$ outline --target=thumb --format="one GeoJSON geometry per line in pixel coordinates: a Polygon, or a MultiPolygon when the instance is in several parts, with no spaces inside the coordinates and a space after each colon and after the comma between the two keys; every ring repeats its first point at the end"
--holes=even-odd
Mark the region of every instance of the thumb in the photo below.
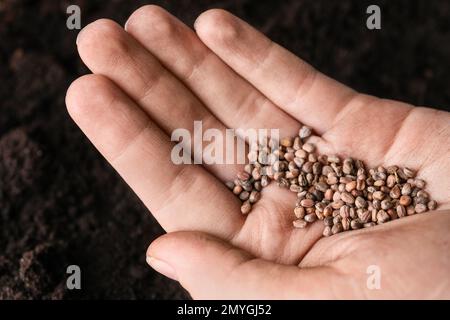
{"type": "Polygon", "coordinates": [[[257,258],[210,235],[198,232],[175,232],[164,235],[153,242],[147,252],[147,262],[157,271],[179,282],[191,294],[194,299],[272,299],[333,298],[332,294],[333,290],[327,290],[327,284],[334,275],[329,267],[303,268],[292,265],[283,265],[257,258]]]}

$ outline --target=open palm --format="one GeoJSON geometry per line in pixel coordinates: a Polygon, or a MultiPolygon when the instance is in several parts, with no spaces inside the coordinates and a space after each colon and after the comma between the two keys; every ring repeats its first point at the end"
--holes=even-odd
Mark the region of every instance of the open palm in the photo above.
{"type": "Polygon", "coordinates": [[[99,20],[86,27],[80,34],[77,43],[81,57],[94,74],[82,77],[74,82],[68,91],[67,103],[70,114],[93,143],[133,189],[168,233],[153,243],[148,250],[150,264],[162,273],[177,279],[196,298],[329,298],[450,297],[450,281],[446,274],[450,266],[450,216],[443,211],[410,217],[380,226],[321,239],[322,223],[316,223],[306,229],[292,229],[294,195],[273,184],[263,190],[261,199],[246,218],[240,212],[240,202],[223,184],[243,168],[239,165],[176,165],[171,162],[171,132],[179,127],[193,130],[194,121],[203,120],[203,129],[214,128],[224,131],[228,128],[279,128],[282,135],[295,136],[302,123],[311,126],[320,137],[312,137],[320,152],[363,159],[369,166],[398,164],[420,170],[420,176],[429,182],[427,189],[444,209],[450,208],[450,156],[450,114],[360,94],[323,75],[237,18],[222,10],[211,10],[201,15],[195,25],[196,33],[159,7],[146,5],[132,15],[124,29],[110,20],[99,20]],[[366,285],[366,268],[371,265],[379,267],[383,280],[381,290],[370,290],[366,285]]]}

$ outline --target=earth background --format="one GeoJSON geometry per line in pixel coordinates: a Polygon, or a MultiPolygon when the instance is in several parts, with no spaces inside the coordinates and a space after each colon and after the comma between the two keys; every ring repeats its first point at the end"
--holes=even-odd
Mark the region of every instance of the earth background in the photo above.
{"type": "Polygon", "coordinates": [[[0,299],[181,299],[190,297],[180,286],[151,270],[145,263],[145,251],[150,242],[164,232],[133,193],[84,136],[68,116],[64,102],[66,89],[75,78],[88,72],[77,55],[75,42],[77,31],[66,29],[66,8],[73,3],[81,7],[83,26],[96,19],[106,17],[124,24],[128,16],[141,5],[152,3],[161,5],[191,26],[198,15],[208,8],[221,7],[233,12],[328,75],[363,92],[415,104],[450,110],[450,1],[352,1],[348,0],[272,1],[244,0],[201,1],[187,0],[174,1],[86,0],[70,1],[48,0],[0,0],[0,299]],[[382,14],[382,29],[373,31],[366,29],[366,9],[369,4],[379,4],[382,14]],[[82,290],[66,290],[66,267],[73,264],[79,265],[82,272],[82,290]]]}

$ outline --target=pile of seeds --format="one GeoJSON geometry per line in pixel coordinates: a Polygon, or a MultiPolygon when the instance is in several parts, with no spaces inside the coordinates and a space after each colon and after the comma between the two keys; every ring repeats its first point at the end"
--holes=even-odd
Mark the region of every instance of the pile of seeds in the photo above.
{"type": "Polygon", "coordinates": [[[337,156],[317,155],[313,144],[306,142],[312,133],[311,128],[303,126],[296,137],[283,139],[279,142],[271,139],[265,139],[251,145],[248,157],[250,163],[246,165],[244,171],[237,174],[237,178],[226,185],[242,200],[241,214],[248,214],[259,199],[261,190],[274,180],[280,186],[298,194],[294,212],[296,218],[293,222],[294,227],[303,228],[317,220],[322,220],[324,224],[323,236],[328,236],[349,230],[370,227],[410,215],[436,209],[437,204],[424,189],[426,181],[416,178],[413,170],[396,166],[385,167],[381,166],[367,170],[362,161],[349,158],[343,160],[337,156]]]}

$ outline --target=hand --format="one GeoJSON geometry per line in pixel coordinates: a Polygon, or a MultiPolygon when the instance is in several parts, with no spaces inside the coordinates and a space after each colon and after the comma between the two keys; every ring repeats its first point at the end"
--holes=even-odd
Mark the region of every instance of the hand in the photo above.
{"type": "Polygon", "coordinates": [[[450,115],[444,112],[377,98],[355,92],[320,73],[237,18],[221,10],[211,10],[198,17],[193,31],[158,6],[144,6],[131,16],[124,29],[112,21],[98,20],[81,31],[77,42],[80,56],[93,73],[76,80],[69,89],[66,100],[69,113],[88,137],[137,194],[168,233],[155,241],[147,252],[149,262],[155,269],[179,281],[196,298],[450,298],[450,232],[450,160],[450,115]],[[413,216],[371,228],[339,234],[328,238],[321,238],[322,224],[317,223],[305,229],[292,228],[294,195],[273,184],[264,189],[262,197],[247,217],[241,216],[239,200],[222,184],[243,168],[239,165],[174,165],[170,159],[172,130],[179,128],[193,129],[194,120],[203,120],[204,130],[208,128],[281,128],[281,135],[295,135],[302,123],[311,126],[320,137],[314,141],[320,153],[346,155],[364,160],[368,166],[396,164],[413,168],[428,182],[427,189],[440,206],[441,211],[413,216]],[[377,265],[381,273],[381,290],[370,290],[366,285],[368,265],[377,265]]]}

